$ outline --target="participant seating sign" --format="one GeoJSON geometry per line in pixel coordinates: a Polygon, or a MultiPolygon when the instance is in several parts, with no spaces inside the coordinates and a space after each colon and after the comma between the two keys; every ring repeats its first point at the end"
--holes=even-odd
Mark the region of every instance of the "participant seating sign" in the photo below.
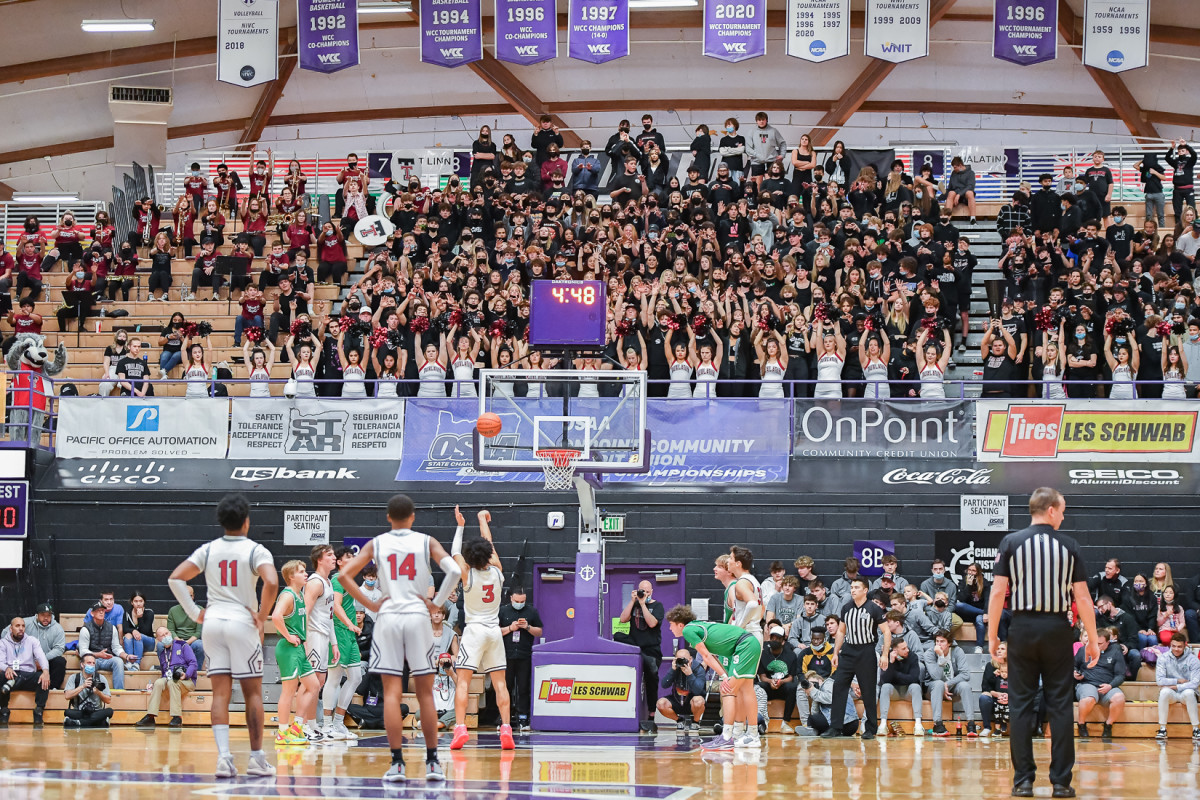
{"type": "Polygon", "coordinates": [[[421,28],[420,49],[422,62],[448,67],[455,67],[482,60],[481,0],[420,0],[420,24],[421,28]]]}
{"type": "Polygon", "coordinates": [[[558,54],[556,0],[495,0],[495,43],[497,59],[517,64],[530,65],[555,58],[558,54]]]}
{"type": "Polygon", "coordinates": [[[324,73],[332,73],[359,64],[357,0],[298,0],[297,26],[298,30],[298,66],[303,69],[324,73]]]}
{"type": "Polygon", "coordinates": [[[1148,63],[1150,13],[1149,0],[1086,0],[1084,26],[1083,61],[1086,66],[1115,73],[1145,67],[1148,63]]]}
{"type": "Polygon", "coordinates": [[[278,0],[220,0],[218,40],[218,81],[242,87],[251,87],[277,79],[278,65],[278,0]]]}
{"type": "Polygon", "coordinates": [[[930,19],[929,0],[867,0],[864,51],[867,56],[895,63],[900,63],[928,56],[930,19]]]}
{"type": "Polygon", "coordinates": [[[703,55],[730,62],[739,62],[765,55],[767,43],[767,15],[766,0],[739,0],[733,3],[722,0],[704,0],[703,55]]]}
{"type": "Polygon", "coordinates": [[[1058,0],[995,0],[994,11],[993,56],[998,59],[1021,65],[1031,65],[1056,59],[1058,0]]]}
{"type": "Polygon", "coordinates": [[[630,50],[629,21],[629,9],[628,0],[569,0],[568,45],[569,57],[597,64],[605,63],[628,55],[630,50]]]}
{"type": "Polygon", "coordinates": [[[816,63],[828,61],[848,55],[850,42],[850,0],[789,0],[787,20],[787,55],[816,63]]]}

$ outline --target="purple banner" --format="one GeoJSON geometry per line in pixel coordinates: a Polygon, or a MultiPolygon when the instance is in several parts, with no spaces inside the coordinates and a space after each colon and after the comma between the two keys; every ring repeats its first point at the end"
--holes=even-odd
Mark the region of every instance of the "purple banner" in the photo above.
{"type": "Polygon", "coordinates": [[[724,2],[720,0],[704,0],[703,55],[730,62],[738,62],[766,55],[767,8],[765,0],[746,0],[736,3],[724,2]]]}
{"type": "Polygon", "coordinates": [[[1030,65],[1054,60],[1056,56],[1058,0],[995,0],[994,15],[993,58],[1021,65],[1030,65]]]}
{"type": "Polygon", "coordinates": [[[558,53],[556,2],[552,0],[495,0],[495,43],[497,59],[516,64],[529,65],[556,58],[558,53]]]}
{"type": "Polygon", "coordinates": [[[569,0],[569,22],[568,33],[569,57],[597,64],[608,62],[628,55],[630,48],[628,0],[569,0]]]}
{"type": "Polygon", "coordinates": [[[323,73],[332,73],[359,64],[359,54],[357,0],[297,0],[298,56],[298,66],[302,69],[323,73]]]}
{"type": "Polygon", "coordinates": [[[481,12],[481,0],[420,0],[421,50],[421,62],[448,67],[455,67],[481,60],[483,55],[481,12]]]}

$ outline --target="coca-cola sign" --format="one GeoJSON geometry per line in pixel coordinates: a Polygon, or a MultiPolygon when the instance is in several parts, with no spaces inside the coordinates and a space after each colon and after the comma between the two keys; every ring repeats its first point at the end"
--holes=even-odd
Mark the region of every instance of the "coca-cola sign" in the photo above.
{"type": "Polygon", "coordinates": [[[989,468],[978,469],[964,468],[955,468],[938,471],[913,471],[903,468],[897,468],[884,474],[883,483],[893,485],[899,484],[940,485],[985,485],[990,484],[993,470],[989,468]]]}

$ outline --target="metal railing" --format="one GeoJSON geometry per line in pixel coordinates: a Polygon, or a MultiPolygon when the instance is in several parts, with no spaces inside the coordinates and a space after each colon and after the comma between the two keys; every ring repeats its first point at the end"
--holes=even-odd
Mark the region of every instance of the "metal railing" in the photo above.
{"type": "Polygon", "coordinates": [[[0,202],[0,229],[2,233],[4,248],[14,254],[16,242],[24,233],[24,223],[29,216],[37,216],[40,223],[41,233],[45,236],[56,227],[64,214],[70,212],[74,215],[77,229],[88,230],[95,224],[96,214],[102,210],[106,210],[106,204],[98,201],[79,201],[68,203],[31,203],[11,202],[0,202]]]}

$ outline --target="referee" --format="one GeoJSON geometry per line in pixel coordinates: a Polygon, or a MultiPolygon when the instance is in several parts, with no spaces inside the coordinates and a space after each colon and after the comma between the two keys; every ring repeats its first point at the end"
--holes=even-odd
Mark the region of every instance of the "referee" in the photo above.
{"type": "Polygon", "coordinates": [[[1005,599],[1011,585],[1012,618],[1008,639],[1010,722],[1010,754],[1014,770],[1013,797],[1032,797],[1036,766],[1033,755],[1032,736],[1036,722],[1034,704],[1040,678],[1051,730],[1051,755],[1050,776],[1054,797],[1075,797],[1071,784],[1074,761],[1073,701],[1074,681],[1073,632],[1068,619],[1072,596],[1088,636],[1086,655],[1090,667],[1099,660],[1094,608],[1086,582],[1086,573],[1075,539],[1056,533],[1065,517],[1065,499],[1056,489],[1043,487],[1034,491],[1028,503],[1033,525],[1008,535],[1001,541],[994,567],[994,581],[988,608],[988,647],[994,658],[999,645],[998,630],[1005,599]]]}
{"type": "Polygon", "coordinates": [[[874,738],[878,726],[876,697],[877,669],[887,669],[891,642],[891,630],[886,624],[885,613],[879,605],[867,599],[869,583],[864,577],[855,577],[850,584],[851,600],[843,606],[834,649],[830,657],[834,682],[829,729],[820,735],[823,739],[841,736],[851,682],[857,677],[865,711],[865,721],[860,738],[866,740],[874,738]],[[878,657],[876,652],[877,630],[883,637],[882,656],[878,657]]]}

